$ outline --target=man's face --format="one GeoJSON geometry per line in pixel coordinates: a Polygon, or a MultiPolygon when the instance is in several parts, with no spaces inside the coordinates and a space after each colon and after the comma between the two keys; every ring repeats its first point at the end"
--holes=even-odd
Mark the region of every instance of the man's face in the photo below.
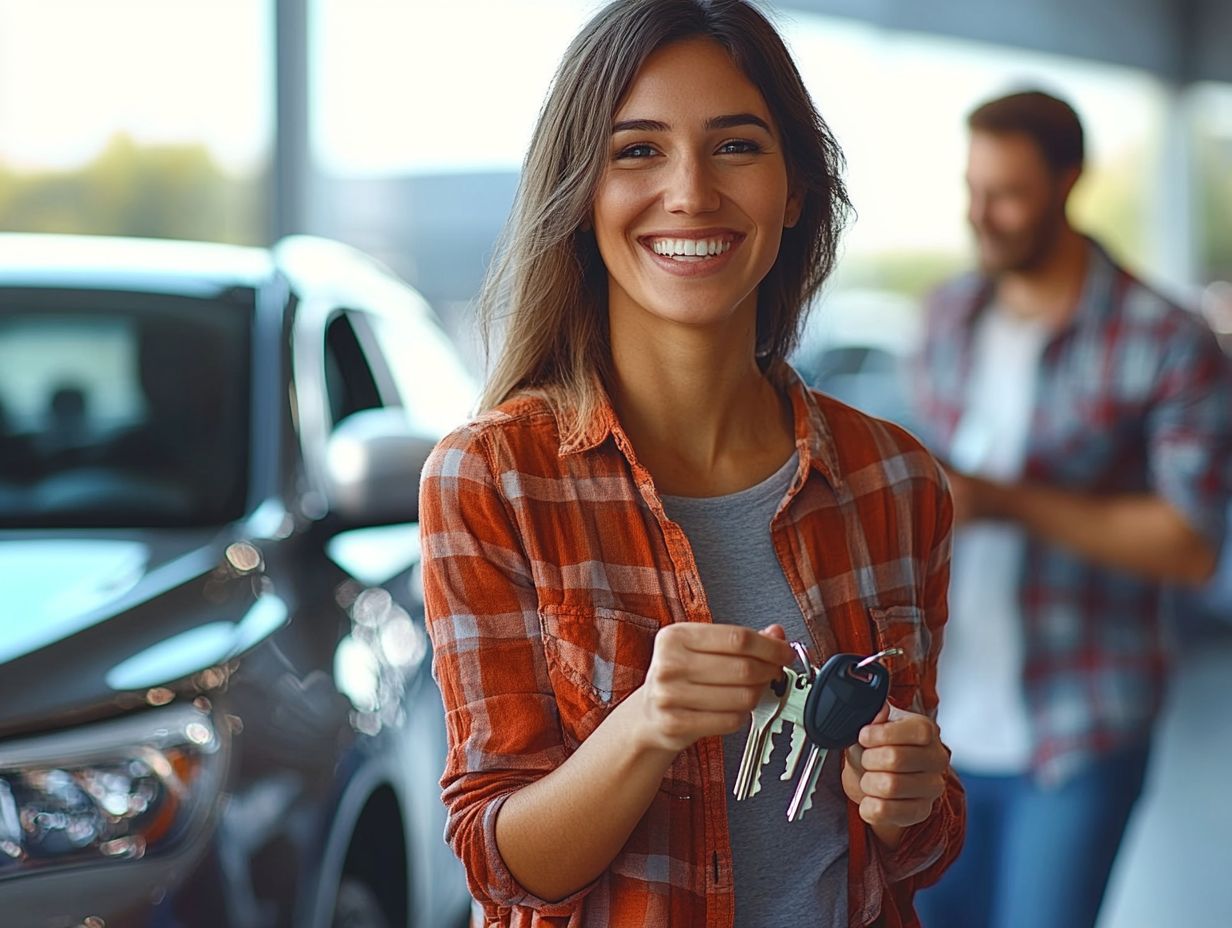
{"type": "Polygon", "coordinates": [[[1075,169],[1058,176],[1051,170],[1037,146],[1027,135],[1015,133],[1004,134],[976,131],[971,136],[966,177],[969,195],[968,219],[975,235],[981,265],[988,274],[1031,270],[1041,262],[1055,243],[1065,225],[1065,203],[1077,174],[1075,169]]]}

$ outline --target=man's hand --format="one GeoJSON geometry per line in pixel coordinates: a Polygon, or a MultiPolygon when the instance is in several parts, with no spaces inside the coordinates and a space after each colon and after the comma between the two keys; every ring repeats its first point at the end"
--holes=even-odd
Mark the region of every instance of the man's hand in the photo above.
{"type": "Polygon", "coordinates": [[[1150,580],[1195,585],[1205,583],[1216,569],[1219,550],[1196,529],[1187,516],[1162,497],[1150,493],[1106,494],[1020,482],[1003,483],[947,468],[956,525],[982,520],[1003,520],[1014,523],[1036,539],[1068,549],[1072,553],[1106,567],[1128,571],[1150,580]]]}
{"type": "Polygon", "coordinates": [[[887,702],[872,723],[862,729],[857,743],[847,749],[842,777],[843,788],[848,798],[859,806],[860,815],[887,846],[896,847],[903,829],[926,819],[945,790],[945,774],[949,768],[949,752],[941,742],[937,725],[929,717],[900,710],[887,702]]]}
{"type": "Polygon", "coordinates": [[[983,519],[998,518],[1003,515],[997,503],[1000,493],[1005,490],[1004,486],[984,478],[957,471],[947,467],[945,471],[949,481],[954,510],[954,520],[956,525],[983,519]]]}

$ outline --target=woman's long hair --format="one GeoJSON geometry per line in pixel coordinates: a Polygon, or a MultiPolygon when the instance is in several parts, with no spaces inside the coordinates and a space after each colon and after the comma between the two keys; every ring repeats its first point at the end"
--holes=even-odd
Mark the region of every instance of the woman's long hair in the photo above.
{"type": "Polygon", "coordinates": [[[503,329],[504,345],[481,398],[481,409],[490,409],[515,394],[530,391],[543,394],[557,407],[566,436],[576,435],[588,425],[601,398],[595,376],[604,381],[610,362],[607,309],[607,278],[590,225],[594,196],[606,166],[614,115],[644,62],[657,49],[683,39],[703,37],[719,42],[763,96],[781,135],[790,187],[802,196],[802,212],[795,226],[784,230],[778,258],[758,289],[757,354],[761,369],[772,372],[795,346],[804,309],[834,267],[838,236],[851,208],[841,176],[842,151],[813,104],[785,45],[763,14],[744,0],[614,0],[585,26],[566,51],[534,131],[512,212],[501,236],[477,304],[485,346],[490,347],[495,329],[503,329]]]}

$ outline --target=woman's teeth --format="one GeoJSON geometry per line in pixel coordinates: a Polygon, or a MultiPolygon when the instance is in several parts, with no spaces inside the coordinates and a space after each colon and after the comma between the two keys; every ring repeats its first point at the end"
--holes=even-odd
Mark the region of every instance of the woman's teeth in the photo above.
{"type": "Polygon", "coordinates": [[[691,258],[695,259],[699,258],[703,259],[723,254],[731,249],[732,241],[724,239],[707,239],[703,240],[681,239],[657,239],[652,241],[652,250],[657,254],[679,260],[691,258]]]}

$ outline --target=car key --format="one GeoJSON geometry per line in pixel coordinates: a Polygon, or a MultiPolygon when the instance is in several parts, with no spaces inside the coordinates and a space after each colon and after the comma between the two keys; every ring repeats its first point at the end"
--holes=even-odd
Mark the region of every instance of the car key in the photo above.
{"type": "Polygon", "coordinates": [[[813,793],[829,751],[835,748],[844,748],[856,742],[861,729],[875,718],[884,703],[889,690],[889,672],[877,659],[902,653],[901,649],[888,649],[868,657],[843,653],[832,655],[810,683],[803,713],[803,726],[811,743],[805,765],[787,812],[788,821],[796,821],[811,807],[813,793]]]}

